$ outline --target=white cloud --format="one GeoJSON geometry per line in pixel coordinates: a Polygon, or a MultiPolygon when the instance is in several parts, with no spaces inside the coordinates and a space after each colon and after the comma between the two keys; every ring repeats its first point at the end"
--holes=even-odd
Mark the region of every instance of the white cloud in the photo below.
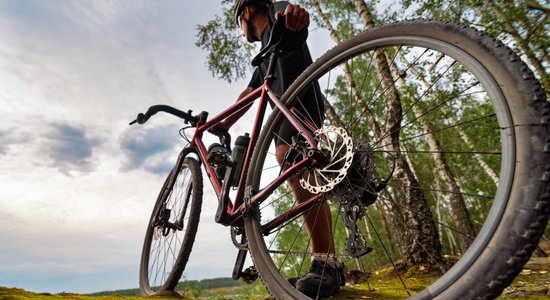
{"type": "Polygon", "coordinates": [[[126,171],[144,168],[160,175],[164,175],[168,173],[174,163],[178,153],[177,149],[183,147],[184,145],[174,129],[178,127],[173,124],[161,126],[140,128],[135,127],[129,128],[121,134],[120,139],[121,150],[126,155],[121,170],[126,171]]]}
{"type": "MultiPolygon", "coordinates": [[[[0,2],[0,114],[0,237],[0,284],[43,292],[89,292],[111,289],[136,287],[141,245],[150,212],[164,179],[164,175],[174,161],[183,142],[176,134],[182,123],[172,117],[157,115],[145,125],[128,127],[128,122],[154,104],[174,105],[183,110],[209,111],[212,116],[234,101],[247,82],[229,84],[212,78],[204,63],[206,54],[194,46],[195,26],[216,14],[219,1],[139,0],[48,1],[4,0],[0,2]]],[[[193,279],[231,275],[236,252],[229,239],[229,229],[213,223],[217,202],[205,176],[205,194],[199,234],[186,276],[193,279]],[[211,257],[220,258],[213,264],[211,257]]],[[[241,135],[246,123],[232,128],[233,136],[241,135]]],[[[252,112],[244,122],[254,119],[252,112]]]]}

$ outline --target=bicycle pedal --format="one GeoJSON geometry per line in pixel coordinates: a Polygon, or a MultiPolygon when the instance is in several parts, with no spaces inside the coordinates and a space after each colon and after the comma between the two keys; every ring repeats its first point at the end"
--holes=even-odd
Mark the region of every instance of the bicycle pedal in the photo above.
{"type": "Polygon", "coordinates": [[[259,276],[259,275],[255,267],[256,266],[251,266],[249,267],[241,273],[241,277],[245,283],[250,284],[256,281],[259,276]]]}

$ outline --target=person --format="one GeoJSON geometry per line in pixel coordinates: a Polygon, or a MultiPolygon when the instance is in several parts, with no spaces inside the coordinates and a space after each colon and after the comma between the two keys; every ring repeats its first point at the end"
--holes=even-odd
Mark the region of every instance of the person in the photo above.
{"type": "MultiPolygon", "coordinates": [[[[272,26],[281,15],[285,15],[285,26],[290,32],[299,36],[307,33],[310,20],[308,12],[298,5],[291,4],[285,1],[273,2],[269,0],[237,0],[235,7],[235,20],[242,31],[243,35],[249,43],[261,42],[262,48],[268,43],[272,26]]],[[[340,285],[344,285],[343,272],[343,265],[336,260],[333,256],[326,255],[313,258],[309,272],[297,279],[294,286],[301,292],[311,297],[327,297],[339,292],[340,285]]],[[[278,60],[271,88],[281,96],[291,83],[313,62],[307,45],[304,41],[294,49],[285,52],[278,60]]],[[[317,206],[303,216],[306,229],[310,237],[312,253],[335,254],[335,249],[331,229],[331,215],[327,202],[317,206]]],[[[310,116],[319,127],[323,120],[324,107],[319,86],[316,82],[305,95],[301,97],[300,105],[294,107],[305,116],[310,116]]],[[[276,158],[280,165],[284,163],[283,158],[290,148],[289,144],[293,136],[297,136],[298,132],[287,120],[281,126],[276,136],[276,158]]],[[[267,67],[267,62],[255,69],[248,87],[238,96],[239,100],[249,94],[262,85],[267,67]]],[[[287,181],[293,191],[293,196],[299,203],[310,199],[313,195],[301,187],[299,180],[296,176],[287,181]]],[[[237,114],[227,118],[217,127],[210,130],[214,132],[229,129],[245,112],[241,111],[237,114]]]]}

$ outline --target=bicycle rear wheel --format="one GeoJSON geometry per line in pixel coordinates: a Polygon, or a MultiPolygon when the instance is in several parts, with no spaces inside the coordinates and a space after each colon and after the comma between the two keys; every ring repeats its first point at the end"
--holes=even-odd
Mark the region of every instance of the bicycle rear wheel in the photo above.
{"type": "MultiPolygon", "coordinates": [[[[320,58],[298,78],[281,99],[288,106],[301,107],[301,97],[318,81],[324,95],[324,126],[314,133],[319,146],[331,154],[326,167],[312,167],[301,172],[302,186],[314,193],[323,193],[332,212],[331,231],[337,253],[312,253],[310,236],[305,231],[302,218],[289,219],[279,223],[269,223],[297,205],[288,186],[284,185],[272,197],[250,211],[245,218],[245,226],[254,263],[267,287],[277,298],[308,299],[289,283],[289,279],[306,273],[311,256],[324,257],[333,256],[347,266],[349,276],[357,275],[352,285],[342,291],[344,297],[369,296],[378,287],[370,271],[389,266],[399,275],[402,297],[451,299],[494,298],[514,279],[535,248],[548,220],[549,210],[550,148],[549,133],[550,107],[538,81],[518,56],[500,42],[471,28],[433,21],[413,20],[371,29],[335,47],[320,58]],[[399,271],[401,266],[419,265],[414,279],[399,271]],[[375,248],[370,254],[362,255],[361,248],[349,244],[375,248]],[[361,233],[350,240],[350,228],[361,233]],[[353,211],[359,216],[354,222],[348,221],[353,211]],[[343,181],[330,173],[346,174],[343,181]]],[[[279,111],[275,109],[262,131],[253,156],[247,181],[254,191],[260,190],[278,174],[278,164],[273,157],[273,139],[283,119],[279,111]]]]}
{"type": "Polygon", "coordinates": [[[180,155],[176,164],[165,181],[153,210],[146,233],[142,254],[140,268],[140,290],[143,295],[164,294],[172,294],[184,270],[193,246],[198,226],[201,211],[203,187],[202,175],[198,161],[191,157],[186,157],[188,152],[185,148],[180,155]]]}

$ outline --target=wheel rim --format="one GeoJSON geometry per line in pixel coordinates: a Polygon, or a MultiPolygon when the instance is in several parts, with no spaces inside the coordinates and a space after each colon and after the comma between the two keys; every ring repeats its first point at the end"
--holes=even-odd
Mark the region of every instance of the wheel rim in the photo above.
{"type": "MultiPolygon", "coordinates": [[[[433,295],[437,295],[444,290],[466,271],[479,256],[481,251],[486,247],[502,217],[509,196],[514,174],[515,148],[515,142],[512,119],[505,99],[497,83],[486,69],[473,57],[456,47],[435,39],[423,37],[395,36],[378,39],[357,45],[328,60],[324,66],[320,66],[309,76],[317,78],[322,77],[326,79],[320,80],[320,84],[324,94],[330,103],[331,100],[326,91],[332,89],[331,84],[331,78],[336,76],[327,71],[327,66],[330,69],[337,64],[347,61],[349,65],[354,63],[358,64],[359,58],[356,57],[354,61],[346,59],[358,53],[371,49],[389,47],[389,45],[409,45],[420,46],[415,50],[409,49],[403,46],[399,47],[392,47],[393,51],[388,51],[390,59],[394,57],[393,63],[398,64],[399,52],[408,54],[425,53],[424,49],[418,50],[420,47],[432,49],[426,51],[433,52],[444,49],[446,56],[439,59],[436,55],[432,55],[436,59],[445,60],[453,56],[453,59],[447,63],[451,65],[445,74],[449,74],[461,66],[465,66],[480,83],[483,88],[485,97],[491,101],[486,103],[494,110],[484,115],[474,115],[469,119],[463,118],[447,124],[448,129],[444,126],[440,126],[437,132],[441,135],[452,132],[454,127],[459,127],[458,124],[462,124],[464,128],[472,126],[473,120],[479,119],[479,122],[486,122],[485,117],[492,115],[493,124],[500,129],[492,132],[496,133],[500,140],[500,148],[487,150],[474,149],[471,153],[472,157],[478,154],[473,152],[484,152],[486,157],[481,159],[487,159],[488,155],[498,155],[498,159],[490,158],[490,162],[495,169],[500,169],[498,181],[498,184],[493,192],[486,194],[480,194],[486,197],[494,198],[493,204],[489,208],[485,208],[486,219],[484,218],[482,227],[476,230],[476,238],[466,252],[462,255],[460,260],[447,272],[438,280],[432,283],[426,290],[433,295]],[[323,88],[324,84],[329,88],[323,88]]],[[[277,243],[278,236],[269,237],[260,240],[260,235],[250,238],[258,240],[259,245],[254,254],[263,257],[255,260],[275,260],[271,263],[271,268],[283,270],[287,268],[282,260],[277,258],[272,258],[273,253],[278,251],[283,252],[279,250],[273,251],[274,247],[277,243]]],[[[253,179],[252,184],[260,188],[262,187],[262,181],[267,181],[266,178],[260,178],[264,169],[271,168],[267,165],[273,163],[259,155],[257,164],[251,167],[257,172],[252,175],[253,179]]],[[[403,121],[408,126],[402,126],[399,131],[401,141],[411,140],[413,143],[415,139],[420,140],[425,138],[426,132],[424,132],[424,136],[418,136],[418,130],[415,134],[415,125],[407,123],[407,117],[405,114],[403,121]],[[404,134],[403,131],[410,131],[404,134]]],[[[262,217],[262,224],[274,214],[269,207],[275,205],[277,199],[270,199],[260,206],[260,214],[262,217]]],[[[302,86],[295,89],[293,95],[284,95],[288,102],[297,97],[311,82],[303,82],[302,86]]],[[[267,137],[263,144],[259,144],[257,147],[259,153],[273,153],[274,149],[268,150],[271,143],[267,137]]],[[[472,85],[469,89],[468,96],[474,97],[475,101],[483,99],[480,95],[473,95],[482,92],[472,85]]],[[[443,194],[444,189],[426,188],[426,183],[421,183],[424,191],[443,194]]],[[[469,192],[469,188],[463,188],[463,196],[471,200],[476,197],[475,193],[469,192]]],[[[467,103],[470,99],[463,100],[454,100],[444,101],[446,106],[449,102],[450,109],[454,108],[451,102],[467,103]]],[[[425,108],[428,112],[425,116],[427,118],[437,110],[442,114],[443,105],[430,112],[430,108],[425,108]]],[[[446,155],[458,155],[459,146],[454,149],[446,150],[446,155]]],[[[297,295],[292,288],[281,283],[281,289],[286,289],[288,293],[297,295]]],[[[428,93],[424,94],[420,93],[420,100],[417,99],[418,106],[423,103],[427,97],[428,93]]],[[[440,82],[446,79],[445,75],[437,79],[441,74],[430,77],[433,79],[440,82]]],[[[406,77],[415,76],[412,67],[408,67],[406,77]]],[[[275,117],[271,128],[265,132],[275,131],[277,122],[275,117]]],[[[459,113],[458,109],[455,113],[455,117],[461,116],[467,113],[472,113],[465,110],[459,113]]],[[[260,231],[259,224],[255,224],[253,220],[250,225],[260,231]]],[[[413,103],[407,112],[413,114],[413,103]]],[[[449,226],[439,221],[438,226],[449,226]]],[[[424,151],[428,153],[429,148],[424,145],[424,151]]],[[[276,271],[271,274],[275,277],[279,276],[276,271]]],[[[308,270],[302,268],[299,270],[303,273],[308,270]]],[[[398,84],[398,80],[394,78],[394,84],[398,84]]],[[[421,155],[421,150],[413,155],[421,155]]],[[[424,63],[421,58],[416,62],[424,63]]],[[[436,82],[431,88],[438,87],[436,82]]],[[[281,277],[279,281],[283,282],[285,278],[281,277]]],[[[440,60],[437,64],[445,65],[440,60]]],[[[308,252],[310,250],[307,249],[300,252],[308,252]]],[[[299,252],[301,251],[293,251],[285,250],[288,252],[299,252]]],[[[339,114],[345,116],[345,111],[339,114]]],[[[376,149],[376,143],[371,143],[376,149]]],[[[459,133],[454,132],[453,134],[459,136],[459,133]]],[[[407,61],[406,54],[403,60],[407,61]]],[[[344,70],[339,73],[344,74],[344,70]]],[[[419,83],[421,79],[417,77],[419,83]]],[[[453,104],[456,106],[461,106],[458,104],[453,104]]],[[[367,80],[363,78],[363,82],[367,80]]],[[[371,99],[375,99],[374,95],[371,99]]]]}
{"type": "Polygon", "coordinates": [[[144,288],[148,294],[154,294],[163,291],[173,289],[177,283],[181,274],[173,274],[173,270],[180,260],[180,254],[185,238],[191,204],[193,192],[192,172],[187,164],[183,163],[181,170],[178,172],[173,184],[172,188],[165,190],[165,194],[161,196],[163,205],[157,206],[150,223],[146,235],[147,242],[144,251],[145,258],[144,259],[147,263],[147,273],[141,273],[146,278],[143,280],[144,288]]]}

